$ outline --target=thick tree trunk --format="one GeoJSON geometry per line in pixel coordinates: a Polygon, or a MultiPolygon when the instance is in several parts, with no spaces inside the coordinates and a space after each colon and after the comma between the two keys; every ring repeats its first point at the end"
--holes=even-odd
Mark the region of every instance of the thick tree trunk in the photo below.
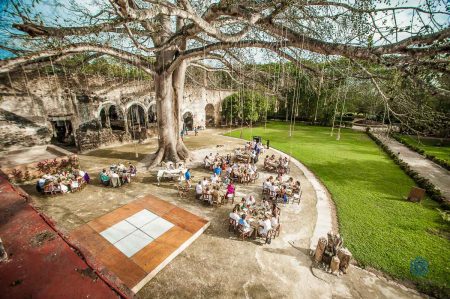
{"type": "Polygon", "coordinates": [[[158,149],[151,163],[151,167],[155,166],[162,161],[171,161],[175,162],[187,159],[189,154],[180,137],[179,114],[179,102],[177,98],[176,93],[173,87],[173,80],[177,80],[171,75],[156,75],[155,78],[156,106],[157,110],[159,131],[158,130],[159,140],[158,149]]]}
{"type": "MultiPolygon", "coordinates": [[[[176,113],[177,119],[177,123],[176,125],[178,133],[181,130],[180,125],[182,122],[181,107],[180,107],[183,100],[184,91],[185,77],[187,66],[186,62],[181,62],[180,66],[174,71],[172,78],[172,83],[174,94],[173,98],[174,104],[174,110],[176,113]]],[[[178,154],[184,159],[188,159],[189,155],[189,152],[184,143],[181,139],[181,137],[178,137],[177,150],[178,154]]]]}

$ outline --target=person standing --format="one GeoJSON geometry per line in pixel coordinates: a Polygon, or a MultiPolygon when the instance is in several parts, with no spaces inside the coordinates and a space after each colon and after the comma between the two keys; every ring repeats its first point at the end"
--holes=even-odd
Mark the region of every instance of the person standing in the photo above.
{"type": "Polygon", "coordinates": [[[191,185],[190,181],[191,177],[190,169],[188,168],[186,171],[184,177],[185,175],[185,179],[189,187],[191,187],[191,185]]]}

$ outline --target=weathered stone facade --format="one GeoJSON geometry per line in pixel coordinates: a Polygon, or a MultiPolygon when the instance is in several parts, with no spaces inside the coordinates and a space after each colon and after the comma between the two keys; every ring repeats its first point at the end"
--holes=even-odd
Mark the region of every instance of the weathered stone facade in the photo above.
{"type": "MultiPolygon", "coordinates": [[[[0,78],[0,133],[2,137],[1,150],[7,149],[12,145],[28,146],[48,143],[51,137],[56,138],[62,142],[74,142],[81,151],[116,142],[125,142],[133,139],[144,139],[149,136],[156,134],[157,127],[155,115],[155,96],[151,81],[110,79],[98,76],[43,75],[35,72],[25,74],[20,72],[0,78]],[[21,130],[14,128],[18,126],[21,130]]],[[[195,88],[186,86],[184,100],[181,106],[181,115],[194,126],[220,125],[220,106],[223,99],[233,92],[229,90],[211,90],[204,87],[195,88]],[[205,108],[209,112],[207,117],[205,108]]]]}

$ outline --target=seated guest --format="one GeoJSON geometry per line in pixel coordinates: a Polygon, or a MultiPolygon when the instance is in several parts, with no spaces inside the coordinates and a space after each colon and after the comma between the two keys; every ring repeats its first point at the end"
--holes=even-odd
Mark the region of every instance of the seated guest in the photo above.
{"type": "Polygon", "coordinates": [[[232,170],[233,169],[229,166],[231,165],[227,165],[226,171],[226,175],[230,176],[229,175],[231,174],[232,170]]]}
{"type": "Polygon", "coordinates": [[[243,232],[249,234],[247,235],[251,235],[253,231],[253,229],[250,225],[246,220],[246,214],[243,214],[239,220],[238,224],[242,226],[242,228],[243,232]]]}
{"type": "Polygon", "coordinates": [[[267,178],[265,182],[264,180],[263,186],[263,190],[270,190],[270,188],[272,185],[271,181],[270,183],[270,178],[267,178]]]}
{"type": "Polygon", "coordinates": [[[67,187],[65,184],[63,184],[61,180],[58,180],[57,190],[60,189],[58,190],[62,193],[68,193],[69,191],[68,185],[67,187]]]}
{"type": "Polygon", "coordinates": [[[75,190],[79,188],[79,184],[77,180],[71,180],[70,183],[70,188],[71,190],[75,190]]]}
{"type": "Polygon", "coordinates": [[[236,225],[238,223],[241,217],[239,216],[239,212],[238,208],[234,207],[232,212],[229,214],[229,218],[230,218],[236,221],[236,225]]]}
{"type": "Polygon", "coordinates": [[[121,177],[122,183],[131,183],[131,174],[127,173],[127,171],[128,170],[124,169],[122,171],[121,177]]]}
{"type": "Polygon", "coordinates": [[[266,237],[270,229],[272,229],[271,220],[269,216],[267,215],[265,215],[264,220],[259,222],[260,226],[258,232],[259,235],[265,237],[266,237]]]}
{"type": "Polygon", "coordinates": [[[125,166],[121,163],[119,162],[118,166],[117,164],[117,169],[121,171],[125,169],[125,166]]]}
{"type": "Polygon", "coordinates": [[[170,170],[175,170],[174,164],[171,162],[169,163],[168,164],[168,165],[167,169],[170,170]]]}
{"type": "Polygon", "coordinates": [[[231,155],[229,154],[228,153],[225,160],[227,165],[230,165],[231,161],[231,155]]]}
{"type": "Polygon", "coordinates": [[[269,157],[267,154],[264,160],[264,167],[268,166],[269,164],[269,157]]]}
{"type": "Polygon", "coordinates": [[[271,209],[268,200],[264,199],[263,200],[262,205],[265,210],[268,211],[271,209]]]}
{"type": "Polygon", "coordinates": [[[208,156],[205,156],[204,160],[203,160],[205,168],[209,168],[211,165],[211,161],[208,156]]]}
{"type": "Polygon", "coordinates": [[[278,206],[276,203],[273,203],[272,208],[272,215],[276,217],[280,217],[279,216],[281,212],[280,208],[278,206]]]}
{"type": "Polygon", "coordinates": [[[276,176],[276,181],[278,181],[280,183],[284,182],[283,181],[283,174],[282,173],[278,173],[277,178],[276,176]]]}
{"type": "Polygon", "coordinates": [[[214,184],[218,183],[220,179],[220,178],[215,172],[211,177],[211,183],[214,184]]]}
{"type": "Polygon", "coordinates": [[[256,203],[256,201],[253,195],[250,195],[246,200],[246,205],[249,206],[254,206],[256,203]]]}
{"type": "Polygon", "coordinates": [[[270,222],[271,221],[272,228],[279,231],[280,229],[281,224],[279,222],[279,217],[275,216],[272,215],[270,222]]]}
{"type": "Polygon", "coordinates": [[[37,181],[36,188],[36,190],[40,193],[42,193],[43,192],[46,180],[47,179],[41,178],[37,181]]]}
{"type": "Polygon", "coordinates": [[[240,209],[246,212],[248,210],[247,207],[245,198],[242,198],[241,200],[240,209]]]}
{"type": "Polygon", "coordinates": [[[203,181],[202,179],[202,184],[203,188],[207,187],[209,185],[209,181],[208,181],[207,177],[204,177],[203,181]]]}
{"type": "Polygon", "coordinates": [[[87,172],[80,170],[79,169],[79,174],[88,185],[90,181],[90,177],[87,172]]]}
{"type": "Polygon", "coordinates": [[[200,180],[196,186],[195,190],[196,194],[196,199],[200,199],[203,193],[203,187],[201,182],[200,180]]]}
{"type": "Polygon", "coordinates": [[[232,182],[230,182],[227,187],[227,191],[225,196],[228,197],[233,197],[235,194],[235,187],[232,182]]]}
{"type": "Polygon", "coordinates": [[[230,178],[227,176],[225,176],[222,180],[223,184],[227,186],[230,182],[230,178]]]}
{"type": "Polygon", "coordinates": [[[220,176],[222,172],[222,171],[221,167],[217,166],[214,168],[214,174],[217,174],[215,175],[220,176]]]}
{"type": "Polygon", "coordinates": [[[107,169],[103,169],[101,173],[100,174],[100,179],[101,183],[105,186],[109,186],[110,182],[110,178],[107,173],[106,170],[107,169]]]}
{"type": "Polygon", "coordinates": [[[287,188],[291,189],[292,190],[294,186],[294,181],[293,177],[290,177],[286,183],[287,188]]]}
{"type": "Polygon", "coordinates": [[[137,172],[137,170],[135,166],[130,163],[129,164],[128,171],[131,175],[132,176],[136,176],[137,172]]]}
{"type": "Polygon", "coordinates": [[[292,190],[293,192],[294,193],[298,193],[296,194],[300,193],[301,187],[300,182],[298,179],[293,186],[292,190]]]}
{"type": "Polygon", "coordinates": [[[118,171],[114,171],[111,175],[111,183],[113,187],[119,187],[121,185],[119,176],[117,172],[118,171]]]}
{"type": "Polygon", "coordinates": [[[212,191],[211,194],[211,198],[212,202],[210,203],[217,202],[219,204],[221,204],[221,196],[220,192],[216,186],[214,186],[212,191]]]}
{"type": "Polygon", "coordinates": [[[211,192],[208,186],[204,189],[203,194],[203,199],[204,201],[208,201],[211,205],[211,197],[208,195],[211,195],[211,192]]]}

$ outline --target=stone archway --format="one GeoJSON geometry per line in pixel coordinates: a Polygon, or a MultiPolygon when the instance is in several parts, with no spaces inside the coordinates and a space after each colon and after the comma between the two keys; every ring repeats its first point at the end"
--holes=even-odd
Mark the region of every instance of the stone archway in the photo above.
{"type": "Polygon", "coordinates": [[[111,129],[116,130],[125,130],[124,115],[121,109],[116,105],[112,105],[108,107],[108,115],[111,129]]]}
{"type": "Polygon", "coordinates": [[[194,127],[193,118],[193,114],[189,111],[188,111],[183,114],[183,129],[185,129],[189,131],[192,131],[194,127]]]}
{"type": "Polygon", "coordinates": [[[151,124],[155,124],[157,121],[156,104],[151,104],[148,109],[148,123],[151,124]]]}
{"type": "Polygon", "coordinates": [[[147,120],[146,115],[146,110],[141,105],[137,104],[133,104],[128,107],[127,112],[127,123],[128,129],[133,139],[145,139],[146,133],[147,120]]]}
{"type": "Polygon", "coordinates": [[[205,106],[205,126],[208,127],[215,127],[215,109],[213,104],[210,103],[205,106]]]}
{"type": "Polygon", "coordinates": [[[107,114],[105,110],[108,108],[106,107],[102,107],[99,114],[99,120],[101,124],[101,126],[105,128],[106,127],[108,127],[108,121],[107,114]]]}

